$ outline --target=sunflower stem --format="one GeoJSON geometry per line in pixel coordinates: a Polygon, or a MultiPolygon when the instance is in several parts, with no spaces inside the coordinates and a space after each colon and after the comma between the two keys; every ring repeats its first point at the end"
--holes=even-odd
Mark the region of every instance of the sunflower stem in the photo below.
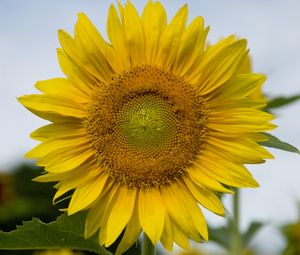
{"type": "Polygon", "coordinates": [[[235,194],[233,197],[233,216],[231,220],[230,221],[230,231],[231,235],[230,237],[231,243],[231,247],[230,254],[233,255],[242,255],[241,232],[240,234],[239,223],[240,218],[239,211],[239,202],[240,197],[239,190],[237,189],[235,189],[235,194]]]}
{"type": "Polygon", "coordinates": [[[153,244],[149,238],[146,234],[145,232],[143,235],[143,242],[142,251],[142,255],[155,255],[155,245],[153,245],[153,244]]]}

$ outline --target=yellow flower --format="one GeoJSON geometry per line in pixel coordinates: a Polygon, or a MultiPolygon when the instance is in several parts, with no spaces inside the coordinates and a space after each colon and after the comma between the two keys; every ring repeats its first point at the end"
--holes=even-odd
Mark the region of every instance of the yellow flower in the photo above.
{"type": "Polygon", "coordinates": [[[37,255],[83,255],[82,253],[78,252],[74,252],[71,250],[63,249],[57,250],[53,249],[55,250],[47,250],[41,251],[37,251],[32,254],[37,255]]]}
{"type": "Polygon", "coordinates": [[[177,255],[204,255],[207,254],[199,250],[193,249],[192,250],[178,253],[177,255]]]}
{"type": "Polygon", "coordinates": [[[74,39],[64,31],[59,31],[59,37],[62,47],[58,52],[59,63],[66,77],[37,82],[36,86],[43,94],[20,96],[19,101],[32,112],[52,123],[34,131],[31,136],[41,143],[25,155],[29,158],[36,158],[38,165],[45,167],[46,174],[36,179],[43,182],[58,181],[55,201],[70,190],[74,190],[67,211],[71,215],[82,210],[88,210],[85,228],[86,239],[99,230],[99,244],[109,247],[125,229],[117,254],[121,254],[135,242],[143,230],[155,245],[159,240],[167,250],[172,250],[173,241],[185,249],[189,249],[189,238],[199,242],[208,239],[206,223],[198,203],[218,215],[224,215],[224,208],[215,192],[233,192],[222,184],[237,187],[258,187],[257,183],[243,164],[260,163],[273,156],[256,142],[267,140],[261,133],[276,127],[269,122],[274,118],[271,114],[261,111],[265,103],[248,96],[265,81],[265,75],[249,73],[238,75],[238,70],[248,53],[246,40],[239,40],[231,36],[206,49],[205,42],[208,31],[202,17],[197,17],[187,26],[188,9],[185,4],[168,24],[164,7],[158,2],[149,1],[140,17],[131,2],[119,7],[119,16],[114,6],[109,9],[107,25],[108,43],[104,39],[84,14],[79,14],[74,39]]]}

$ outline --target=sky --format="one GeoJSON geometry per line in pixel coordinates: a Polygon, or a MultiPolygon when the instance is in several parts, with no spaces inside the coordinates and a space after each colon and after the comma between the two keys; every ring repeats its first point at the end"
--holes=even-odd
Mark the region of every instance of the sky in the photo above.
{"type": "MultiPolygon", "coordinates": [[[[62,28],[72,34],[76,18],[76,14],[85,11],[104,36],[106,27],[106,18],[109,5],[116,1],[98,0],[0,0],[0,140],[2,145],[0,152],[0,171],[8,171],[21,161],[25,152],[37,144],[29,138],[29,134],[46,122],[36,117],[21,106],[15,99],[19,96],[36,92],[33,85],[37,81],[62,76],[56,57],[56,49],[59,45],[57,31],[62,28]]],[[[206,24],[210,26],[209,41],[213,43],[219,39],[229,35],[234,34],[247,39],[253,61],[254,71],[266,74],[268,78],[264,90],[268,96],[300,94],[300,14],[300,0],[250,0],[246,1],[232,0],[196,0],[178,1],[162,1],[168,12],[169,19],[173,16],[177,9],[185,3],[188,3],[190,20],[200,15],[204,17],[206,24]]],[[[297,218],[296,201],[300,201],[300,156],[295,154],[271,150],[276,158],[262,165],[248,167],[261,185],[260,189],[246,189],[242,191],[242,229],[254,220],[261,220],[269,224],[254,240],[254,244],[260,247],[261,251],[264,255],[275,254],[284,244],[275,227],[297,218]]],[[[299,131],[300,102],[275,112],[277,118],[274,122],[279,126],[272,134],[300,148],[300,135],[299,131]]],[[[217,226],[224,223],[224,220],[210,213],[206,213],[210,223],[217,226]]],[[[137,7],[140,12],[147,1],[132,1],[137,7]]],[[[230,198],[226,197],[225,203],[230,214],[230,198]]]]}

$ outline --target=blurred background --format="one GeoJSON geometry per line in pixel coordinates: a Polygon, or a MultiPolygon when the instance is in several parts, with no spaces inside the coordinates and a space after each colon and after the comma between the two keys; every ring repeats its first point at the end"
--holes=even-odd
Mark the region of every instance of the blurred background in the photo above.
{"type": "MultiPolygon", "coordinates": [[[[46,221],[53,219],[59,214],[58,207],[52,207],[51,200],[54,191],[51,184],[37,184],[30,182],[31,178],[39,174],[41,169],[33,167],[33,163],[23,158],[24,153],[37,144],[28,137],[32,131],[46,123],[26,110],[17,102],[16,97],[26,94],[37,93],[33,86],[36,81],[62,76],[56,57],[56,48],[59,47],[57,30],[62,28],[72,34],[77,12],[85,12],[105,36],[107,12],[110,4],[117,2],[104,0],[0,0],[0,139],[1,143],[0,156],[0,222],[1,230],[10,230],[23,219],[29,219],[33,216],[39,217],[46,221]]],[[[189,21],[200,15],[204,17],[207,26],[211,27],[208,40],[213,43],[229,35],[234,34],[247,39],[255,72],[264,73],[269,77],[263,90],[268,97],[287,96],[300,93],[300,0],[251,0],[246,1],[230,0],[214,0],[206,1],[202,0],[170,1],[162,1],[167,10],[169,19],[173,16],[178,8],[187,2],[189,7],[189,21]]],[[[244,230],[252,221],[260,221],[266,224],[249,244],[256,250],[257,254],[272,255],[281,254],[287,244],[286,239],[281,233],[282,226],[296,222],[298,218],[297,202],[300,201],[300,155],[275,150],[271,150],[276,159],[259,166],[248,166],[251,171],[261,185],[260,189],[246,189],[241,192],[241,226],[244,230]]],[[[277,118],[274,122],[279,126],[272,134],[300,148],[299,120],[300,112],[300,102],[273,111],[277,118]]],[[[215,227],[226,224],[224,219],[205,211],[206,216],[211,226],[215,227]]],[[[200,246],[203,251],[223,252],[213,244],[209,243],[200,246]]],[[[140,12],[147,1],[131,0],[140,12]]],[[[224,202],[229,215],[231,214],[231,197],[225,197],[224,202]]],[[[300,225],[297,232],[300,237],[300,225]]]]}

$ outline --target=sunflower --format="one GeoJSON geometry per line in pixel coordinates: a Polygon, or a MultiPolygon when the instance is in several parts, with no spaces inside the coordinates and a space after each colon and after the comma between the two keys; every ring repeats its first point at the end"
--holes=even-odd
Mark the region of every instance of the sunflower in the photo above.
{"type": "Polygon", "coordinates": [[[197,17],[187,26],[188,8],[185,4],[168,24],[164,7],[158,2],[149,1],[140,16],[130,1],[123,6],[118,2],[119,15],[114,5],[110,6],[107,23],[108,43],[100,34],[84,13],[79,13],[74,38],[63,31],[58,31],[62,48],[57,51],[61,68],[66,77],[36,82],[36,88],[43,93],[23,96],[18,99],[29,111],[52,123],[38,129],[30,135],[41,143],[26,154],[28,158],[37,159],[37,165],[44,166],[46,173],[36,179],[42,182],[57,182],[54,202],[68,192],[73,191],[67,211],[71,215],[83,210],[88,210],[85,226],[85,237],[89,238],[99,230],[99,244],[108,247],[124,232],[116,254],[121,254],[132,245],[143,230],[154,244],[160,241],[167,250],[172,250],[174,242],[185,249],[189,249],[189,238],[200,242],[208,239],[207,227],[199,204],[218,215],[224,216],[224,209],[216,193],[233,193],[230,187],[258,187],[257,183],[244,165],[260,163],[273,156],[257,143],[268,139],[261,133],[276,127],[269,122],[274,118],[271,114],[262,111],[266,101],[250,97],[251,93],[262,86],[266,76],[260,74],[244,73],[240,71],[248,53],[246,40],[230,36],[211,46],[206,48],[206,37],[210,28],[205,28],[203,17],[197,17]]]}
{"type": "Polygon", "coordinates": [[[83,253],[77,252],[73,252],[72,250],[64,249],[57,250],[53,249],[55,250],[46,250],[34,252],[33,255],[84,255],[83,253]]]}

